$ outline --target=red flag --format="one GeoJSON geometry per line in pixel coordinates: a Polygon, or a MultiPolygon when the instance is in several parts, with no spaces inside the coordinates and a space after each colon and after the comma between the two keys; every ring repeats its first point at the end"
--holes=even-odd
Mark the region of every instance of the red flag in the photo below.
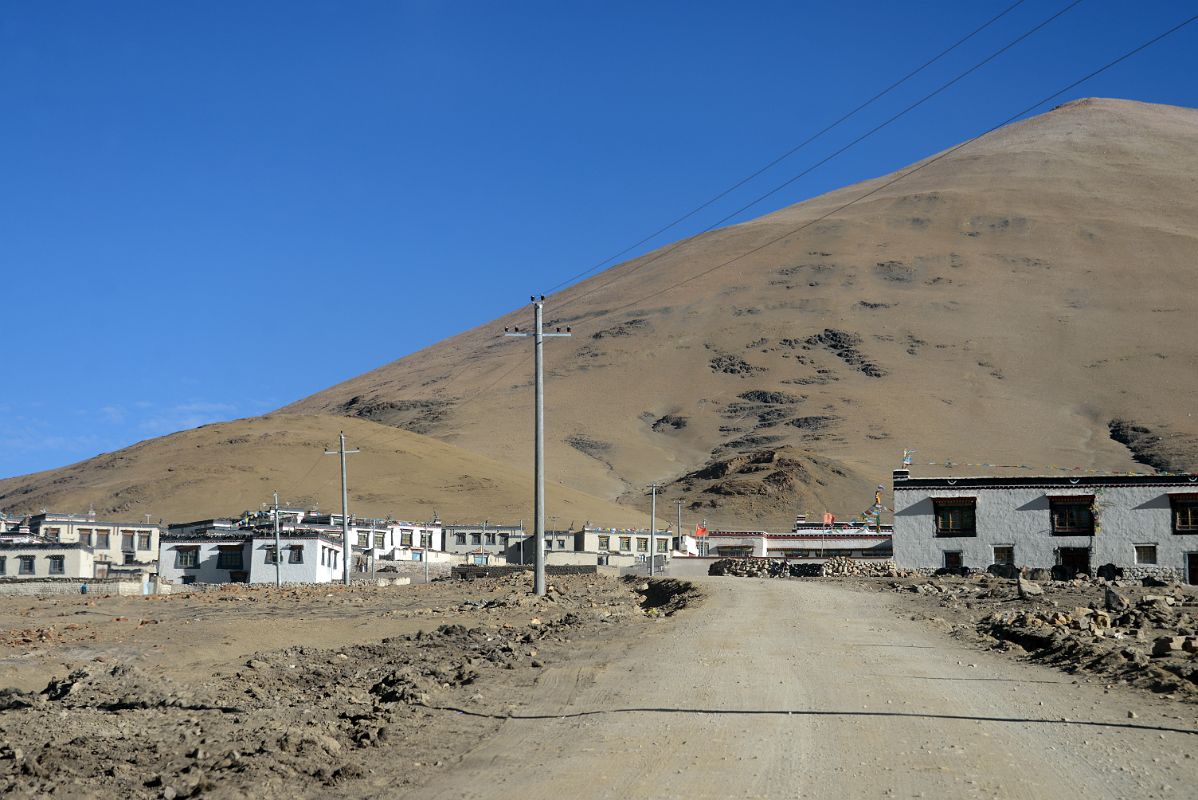
{"type": "Polygon", "coordinates": [[[707,528],[701,525],[697,525],[694,534],[696,538],[702,537],[707,535],[707,528]]]}
{"type": "Polygon", "coordinates": [[[835,515],[829,512],[824,512],[823,517],[823,525],[831,525],[835,523],[835,515]]]}

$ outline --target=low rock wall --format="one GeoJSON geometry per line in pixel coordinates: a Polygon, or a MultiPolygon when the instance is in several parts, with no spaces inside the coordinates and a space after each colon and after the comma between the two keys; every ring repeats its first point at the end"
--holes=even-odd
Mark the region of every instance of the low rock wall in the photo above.
{"type": "Polygon", "coordinates": [[[144,584],[140,581],[57,579],[18,580],[0,581],[0,595],[21,596],[94,594],[103,595],[137,596],[143,594],[144,584]]]}

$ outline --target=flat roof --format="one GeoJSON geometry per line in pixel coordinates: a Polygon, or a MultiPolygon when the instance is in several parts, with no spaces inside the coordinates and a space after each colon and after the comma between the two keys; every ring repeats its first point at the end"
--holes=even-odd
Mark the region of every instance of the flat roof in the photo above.
{"type": "Polygon", "coordinates": [[[1174,475],[1108,474],[1102,475],[1068,476],[978,476],[910,478],[893,481],[893,491],[925,489],[991,489],[1014,488],[1079,489],[1087,487],[1132,486],[1193,487],[1198,491],[1198,475],[1186,474],[1174,475]]]}

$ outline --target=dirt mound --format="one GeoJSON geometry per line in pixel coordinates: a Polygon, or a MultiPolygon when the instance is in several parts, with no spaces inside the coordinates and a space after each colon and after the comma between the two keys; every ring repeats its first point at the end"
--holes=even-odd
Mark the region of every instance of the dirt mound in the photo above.
{"type": "Polygon", "coordinates": [[[984,574],[961,578],[945,576],[930,580],[916,580],[890,586],[938,607],[931,620],[951,627],[956,635],[1053,665],[1072,673],[1084,672],[1198,702],[1198,590],[1178,585],[1170,587],[1141,586],[1137,581],[1074,580],[1037,583],[1015,581],[984,574]]]}
{"type": "MultiPolygon", "coordinates": [[[[626,583],[593,576],[556,577],[546,598],[530,596],[528,575],[419,588],[432,596],[454,596],[439,612],[418,607],[402,613],[414,616],[452,616],[462,621],[342,648],[295,646],[253,654],[230,671],[182,683],[121,663],[95,662],[49,682],[41,692],[0,689],[0,793],[13,797],[102,796],[139,798],[380,796],[420,782],[495,729],[505,716],[535,694],[535,684],[547,665],[568,660],[589,637],[618,637],[641,632],[646,617],[671,615],[698,596],[693,586],[676,581],[652,581],[642,594],[626,583]]],[[[238,594],[219,604],[224,618],[278,619],[238,594]]],[[[366,600],[370,593],[355,590],[335,597],[352,605],[366,600]]],[[[212,607],[196,598],[181,598],[195,616],[212,607]]]]}

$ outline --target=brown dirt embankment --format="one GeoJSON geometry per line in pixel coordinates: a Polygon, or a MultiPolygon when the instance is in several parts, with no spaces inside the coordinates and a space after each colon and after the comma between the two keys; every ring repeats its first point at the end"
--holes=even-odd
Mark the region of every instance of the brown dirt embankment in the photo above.
{"type": "MultiPolygon", "coordinates": [[[[382,589],[313,587],[280,590],[244,588],[166,600],[107,598],[45,600],[16,614],[26,627],[8,631],[2,647],[8,662],[28,660],[56,673],[39,692],[16,687],[0,690],[0,793],[15,796],[193,797],[370,796],[424,783],[498,727],[502,718],[530,698],[545,667],[584,655],[594,643],[634,638],[696,597],[692,586],[676,582],[637,583],[598,577],[555,577],[546,599],[530,596],[527,575],[498,579],[382,589]],[[262,643],[289,640],[286,646],[264,649],[262,643]],[[21,630],[54,631],[54,635],[23,635],[21,630]],[[465,705],[474,710],[469,716],[452,710],[465,705]],[[190,649],[172,634],[191,637],[190,649]]],[[[0,620],[14,611],[0,604],[0,620]]]]}

